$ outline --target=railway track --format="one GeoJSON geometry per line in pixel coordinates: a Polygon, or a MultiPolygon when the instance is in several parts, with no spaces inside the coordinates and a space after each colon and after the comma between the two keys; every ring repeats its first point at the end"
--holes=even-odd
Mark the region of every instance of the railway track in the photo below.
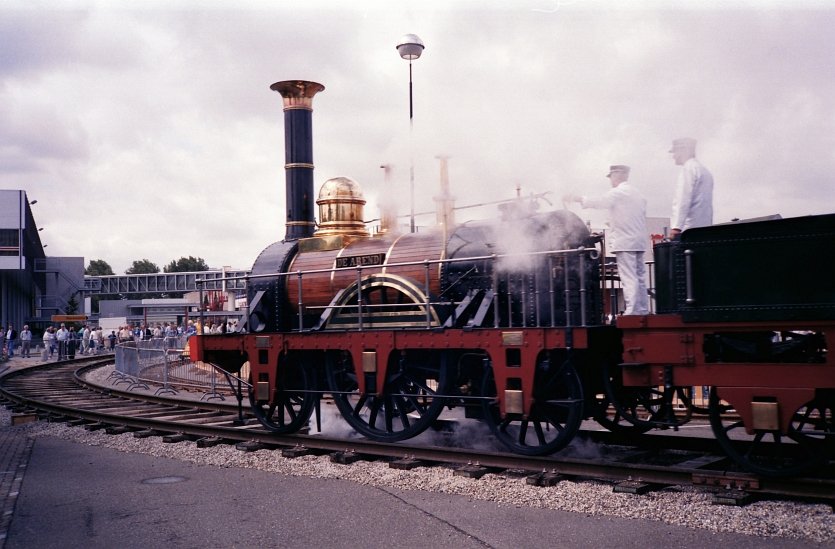
{"type": "Polygon", "coordinates": [[[835,505],[835,478],[806,478],[772,479],[731,470],[728,462],[716,449],[712,440],[692,437],[644,436],[637,439],[616,433],[584,432],[581,437],[600,445],[605,458],[587,459],[570,456],[570,451],[547,457],[532,457],[496,452],[487,452],[451,446],[421,446],[413,444],[384,444],[358,438],[337,438],[320,435],[301,434],[280,436],[263,429],[259,423],[235,405],[140,394],[98,386],[84,379],[84,373],[111,363],[112,359],[97,358],[37,366],[7,374],[0,379],[0,398],[18,414],[28,414],[49,421],[69,421],[88,430],[104,429],[113,435],[133,431],[135,437],[162,436],[167,442],[195,441],[199,447],[236,443],[241,450],[274,449],[289,457],[314,453],[330,453],[332,460],[347,464],[361,458],[390,460],[390,466],[407,469],[418,465],[441,464],[457,466],[456,474],[476,477],[499,470],[511,470],[526,474],[528,484],[550,485],[564,478],[586,478],[614,482],[615,490],[639,493],[670,485],[696,485],[712,490],[717,503],[738,503],[755,498],[793,497],[817,499],[835,505]]]}

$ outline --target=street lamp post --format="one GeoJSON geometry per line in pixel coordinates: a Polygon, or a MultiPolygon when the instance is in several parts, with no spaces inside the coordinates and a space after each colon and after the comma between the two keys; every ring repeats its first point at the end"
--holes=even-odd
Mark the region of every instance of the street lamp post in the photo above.
{"type": "Polygon", "coordinates": [[[415,215],[414,173],[413,146],[412,147],[413,133],[413,102],[412,69],[412,60],[419,59],[425,46],[422,41],[416,34],[406,34],[401,38],[396,47],[401,58],[405,59],[409,61],[409,109],[410,131],[409,139],[410,159],[410,232],[415,233],[415,215]]]}

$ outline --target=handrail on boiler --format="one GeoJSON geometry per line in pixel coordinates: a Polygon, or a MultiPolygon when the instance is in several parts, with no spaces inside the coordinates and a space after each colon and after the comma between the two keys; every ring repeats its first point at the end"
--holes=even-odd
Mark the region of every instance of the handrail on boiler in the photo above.
{"type": "MultiPolygon", "coordinates": [[[[490,261],[493,265],[493,287],[498,289],[500,269],[495,267],[496,262],[503,259],[518,259],[536,257],[547,257],[549,277],[550,325],[555,326],[554,258],[561,258],[564,273],[565,315],[565,326],[572,326],[571,294],[579,291],[580,325],[585,327],[588,321],[587,312],[587,291],[585,287],[585,260],[587,256],[593,259],[599,257],[600,251],[594,247],[579,247],[573,249],[485,255],[461,258],[441,259],[387,263],[383,265],[339,267],[258,274],[228,277],[227,280],[254,280],[296,276],[298,280],[297,312],[298,318],[298,331],[304,331],[304,311],[323,308],[322,306],[305,306],[303,299],[303,279],[305,275],[353,271],[357,272],[357,289],[362,287],[363,273],[384,268],[419,266],[423,266],[425,275],[423,294],[424,302],[419,304],[425,308],[427,329],[432,327],[431,306],[456,304],[447,300],[434,302],[430,298],[430,279],[431,267],[463,262],[490,261]],[[579,289],[571,289],[569,258],[577,256],[579,264],[579,289]]],[[[363,303],[362,291],[357,291],[357,304],[334,306],[340,308],[355,308],[357,312],[357,330],[363,331],[363,308],[377,308],[385,305],[363,303]]],[[[526,289],[528,274],[524,274],[520,290],[522,305],[522,324],[524,327],[528,309],[526,289]]],[[[533,296],[535,300],[535,324],[538,328],[541,324],[539,301],[539,289],[535,272],[532,279],[536,288],[533,296]]],[[[499,327],[499,299],[493,299],[495,327],[499,327]]],[[[511,299],[508,299],[508,327],[513,327],[511,299]]],[[[202,286],[208,279],[196,279],[195,282],[200,289],[202,304],[202,286]]],[[[510,295],[511,273],[507,273],[505,281],[510,295]]],[[[201,308],[201,327],[203,322],[201,308]]]]}

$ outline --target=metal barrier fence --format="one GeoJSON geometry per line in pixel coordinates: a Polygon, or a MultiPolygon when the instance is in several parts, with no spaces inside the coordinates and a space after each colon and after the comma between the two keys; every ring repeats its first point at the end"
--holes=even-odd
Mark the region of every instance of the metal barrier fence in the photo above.
{"type": "MultiPolygon", "coordinates": [[[[234,390],[229,385],[233,378],[209,364],[198,361],[194,362],[189,359],[187,344],[188,336],[174,336],[127,342],[116,345],[115,352],[115,364],[114,377],[120,378],[113,384],[128,383],[128,390],[143,388],[149,391],[151,384],[160,386],[154,394],[176,394],[183,389],[199,391],[204,393],[200,400],[225,399],[224,394],[233,394],[234,390]]],[[[249,371],[249,364],[245,363],[239,376],[244,380],[248,379],[249,371]]]]}

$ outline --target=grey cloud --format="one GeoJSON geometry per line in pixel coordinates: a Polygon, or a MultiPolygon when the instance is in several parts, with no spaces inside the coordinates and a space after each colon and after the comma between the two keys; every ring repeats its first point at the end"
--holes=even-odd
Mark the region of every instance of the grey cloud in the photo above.
{"type": "Polygon", "coordinates": [[[86,133],[77,120],[63,116],[49,105],[44,105],[40,108],[27,105],[18,105],[12,98],[6,97],[0,92],[2,103],[0,107],[0,143],[6,144],[1,148],[4,159],[2,171],[8,170],[13,172],[47,170],[45,162],[52,161],[76,162],[85,160],[89,154],[86,133]]]}
{"type": "Polygon", "coordinates": [[[235,10],[198,9],[201,5],[183,2],[167,10],[164,3],[145,10],[88,9],[82,12],[2,12],[0,38],[0,186],[19,185],[21,170],[60,175],[52,184],[107,192],[114,184],[163,190],[170,199],[155,203],[161,193],[113,197],[113,209],[151,205],[161,213],[152,222],[164,234],[182,228],[182,216],[211,211],[213,223],[187,226],[195,252],[139,241],[126,249],[116,242],[68,252],[110,259],[118,254],[125,269],[136,256],[148,257],[160,265],[184,254],[215,253],[210,262],[248,266],[262,246],[283,235],[283,118],[280,97],[267,88],[275,80],[309,78],[327,86],[314,101],[314,160],[316,185],[339,174],[357,178],[370,200],[365,217],[377,217],[376,202],[385,192],[403,197],[409,173],[408,64],[397,56],[395,41],[409,31],[421,36],[428,47],[415,63],[413,151],[421,210],[433,207],[431,199],[438,186],[438,154],[450,154],[450,179],[459,205],[511,197],[519,184],[524,192],[593,191],[606,189],[602,170],[612,162],[633,165],[633,179],[649,198],[651,215],[668,215],[676,168],[667,153],[671,138],[689,134],[699,139],[699,156],[716,175],[717,222],[779,211],[787,216],[832,211],[833,193],[824,183],[834,167],[835,83],[828,68],[835,9],[670,9],[666,3],[643,2],[663,9],[607,9],[607,2],[466,3],[465,8],[432,2],[400,11],[385,2],[366,2],[342,9],[338,3],[249,4],[235,10]],[[393,189],[384,188],[380,163],[395,164],[393,189]]]}

